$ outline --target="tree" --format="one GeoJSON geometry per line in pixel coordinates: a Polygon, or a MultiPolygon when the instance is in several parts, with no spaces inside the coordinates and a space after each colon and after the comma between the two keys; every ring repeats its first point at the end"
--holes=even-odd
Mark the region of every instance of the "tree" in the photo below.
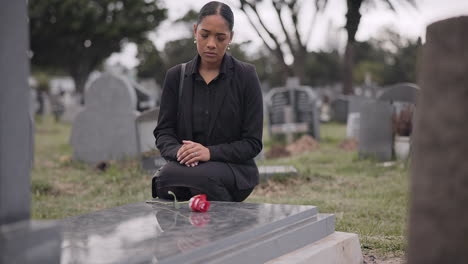
{"type": "Polygon", "coordinates": [[[147,32],[155,29],[166,16],[166,9],[160,6],[160,0],[31,0],[29,3],[30,45],[32,53],[32,64],[36,67],[52,69],[63,69],[70,74],[74,81],[77,92],[82,94],[89,74],[114,52],[119,52],[123,44],[127,42],[141,43],[145,40],[147,32]]]}
{"type": "Polygon", "coordinates": [[[364,82],[366,75],[370,75],[373,82],[382,85],[394,84],[398,82],[416,82],[416,64],[418,51],[421,45],[421,40],[411,40],[403,38],[397,33],[387,29],[380,35],[378,39],[373,38],[365,42],[355,42],[354,51],[354,56],[355,66],[353,70],[353,79],[354,83],[360,83],[364,82]]]}
{"type": "Polygon", "coordinates": [[[281,33],[277,34],[272,31],[272,29],[267,26],[265,21],[260,14],[257,5],[262,0],[240,0],[240,5],[239,9],[247,16],[249,22],[255,30],[257,34],[262,40],[269,52],[277,58],[277,61],[283,70],[289,76],[296,76],[303,80],[305,76],[305,68],[307,53],[307,43],[309,42],[316,17],[319,12],[323,11],[327,3],[327,0],[315,0],[316,14],[311,16],[311,22],[308,29],[305,34],[301,34],[299,27],[299,12],[301,9],[304,1],[290,0],[272,0],[271,2],[281,28],[281,33]],[[288,53],[295,59],[292,64],[287,64],[285,58],[288,53]],[[287,29],[287,23],[292,24],[292,30],[287,29]],[[285,20],[286,16],[290,18],[290,22],[285,20]]]}
{"type": "MultiPolygon", "coordinates": [[[[345,28],[348,36],[347,43],[345,51],[344,59],[343,72],[343,94],[353,94],[353,74],[354,58],[353,60],[355,41],[355,36],[359,26],[361,17],[360,9],[362,4],[366,4],[368,8],[374,7],[377,0],[347,0],[347,6],[348,10],[346,16],[346,23],[345,28]]],[[[407,5],[409,4],[416,7],[414,0],[399,0],[398,3],[407,5]]],[[[383,0],[392,11],[396,11],[393,4],[391,0],[383,0]]]]}

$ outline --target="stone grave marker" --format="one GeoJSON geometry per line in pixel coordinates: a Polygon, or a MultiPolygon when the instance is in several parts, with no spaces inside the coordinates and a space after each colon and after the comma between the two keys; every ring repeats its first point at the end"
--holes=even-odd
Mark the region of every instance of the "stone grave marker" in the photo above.
{"type": "Polygon", "coordinates": [[[393,159],[394,138],[393,132],[392,115],[399,112],[399,108],[403,107],[409,103],[415,103],[419,89],[416,84],[405,83],[393,85],[382,89],[377,97],[377,100],[365,106],[360,113],[361,116],[359,121],[362,132],[359,132],[359,153],[361,157],[368,156],[374,156],[383,161],[387,161],[393,159]]]}
{"type": "Polygon", "coordinates": [[[419,88],[416,84],[408,83],[398,83],[382,89],[378,95],[377,98],[382,101],[397,102],[407,102],[415,104],[416,103],[419,90],[419,88]]]}
{"type": "Polygon", "coordinates": [[[139,152],[141,156],[141,162],[143,169],[148,170],[146,171],[154,172],[166,163],[165,159],[161,156],[155,145],[155,139],[152,131],[156,128],[159,112],[159,108],[154,108],[149,110],[148,110],[141,113],[136,120],[136,123],[138,139],[139,152]]]}
{"type": "Polygon", "coordinates": [[[359,135],[360,123],[360,115],[363,105],[371,100],[373,100],[366,97],[362,96],[351,95],[346,97],[348,101],[347,125],[346,132],[346,137],[349,138],[353,138],[358,139],[359,135]]]}
{"type": "Polygon", "coordinates": [[[387,161],[392,159],[393,134],[392,133],[392,121],[393,107],[389,102],[375,101],[371,101],[363,105],[361,110],[360,117],[359,142],[358,151],[360,157],[374,157],[382,161],[387,161]]]}
{"type": "MultiPolygon", "coordinates": [[[[184,203],[180,209],[175,209],[172,205],[136,203],[69,218],[62,221],[63,230],[62,261],[81,263],[212,263],[263,263],[286,255],[305,246],[313,244],[330,235],[335,234],[335,215],[318,213],[316,206],[238,203],[232,202],[212,202],[210,209],[207,213],[192,212],[184,203]]],[[[338,255],[335,251],[347,250],[354,255],[341,258],[339,263],[362,263],[362,257],[356,235],[351,240],[347,238],[337,245],[328,248],[328,258],[338,255]],[[350,244],[354,245],[351,249],[350,244]]],[[[301,259],[306,263],[310,263],[311,259],[301,259]]],[[[319,262],[327,264],[333,262],[319,262]]]]}
{"type": "Polygon", "coordinates": [[[457,264],[468,263],[467,239],[468,235],[468,164],[467,160],[468,148],[468,118],[468,16],[447,19],[433,23],[427,27],[426,42],[422,48],[418,83],[421,88],[416,111],[411,177],[409,230],[408,249],[408,264],[423,264],[452,263],[457,264]]]}
{"type": "Polygon", "coordinates": [[[319,131],[319,112],[317,108],[318,95],[309,87],[305,86],[300,86],[297,78],[289,78],[286,87],[273,88],[266,96],[266,102],[269,124],[269,129],[271,134],[287,134],[289,142],[292,142],[292,135],[295,133],[299,133],[304,132],[312,135],[315,139],[319,140],[320,136],[319,131]]]}
{"type": "Polygon", "coordinates": [[[347,123],[348,113],[348,105],[349,103],[345,96],[340,96],[333,100],[332,102],[332,106],[333,120],[337,122],[343,123],[347,123]]]}
{"type": "Polygon", "coordinates": [[[30,88],[28,84],[29,68],[29,60],[27,51],[29,47],[28,32],[27,9],[27,1],[3,1],[0,10],[0,78],[2,82],[0,93],[0,263],[19,263],[23,264],[42,263],[60,263],[60,234],[57,227],[54,223],[41,221],[30,221],[31,192],[30,171],[32,167],[34,138],[33,133],[33,122],[31,113],[30,88]]]}
{"type": "Polygon", "coordinates": [[[109,73],[104,73],[92,83],[85,93],[85,109],[78,114],[73,124],[71,139],[74,159],[81,160],[90,163],[94,163],[106,160],[118,160],[136,156],[138,155],[138,150],[136,120],[138,113],[136,110],[136,95],[134,89],[123,79],[109,73]]]}

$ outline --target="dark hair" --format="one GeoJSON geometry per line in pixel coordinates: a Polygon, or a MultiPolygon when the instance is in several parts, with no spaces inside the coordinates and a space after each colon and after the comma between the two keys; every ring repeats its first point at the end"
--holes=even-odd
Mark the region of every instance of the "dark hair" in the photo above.
{"type": "Polygon", "coordinates": [[[234,16],[232,11],[230,7],[227,5],[223,3],[216,1],[211,1],[203,6],[200,11],[198,17],[197,24],[200,24],[203,19],[207,16],[219,14],[220,15],[225,19],[228,24],[230,31],[234,30],[233,29],[234,23],[234,16]]]}

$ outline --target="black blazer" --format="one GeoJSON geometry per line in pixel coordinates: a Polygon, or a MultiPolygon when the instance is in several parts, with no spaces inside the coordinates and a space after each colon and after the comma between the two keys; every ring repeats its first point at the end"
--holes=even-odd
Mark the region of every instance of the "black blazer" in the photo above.
{"type": "MultiPolygon", "coordinates": [[[[224,61],[226,72],[218,82],[213,114],[209,125],[208,142],[207,146],[210,151],[211,160],[226,162],[232,169],[235,176],[237,188],[241,190],[252,188],[258,184],[259,178],[258,170],[253,158],[262,150],[263,113],[262,95],[259,80],[254,66],[240,61],[225,53],[224,61]]],[[[181,66],[177,65],[168,70],[166,74],[162,93],[158,124],[154,131],[157,146],[165,160],[176,160],[176,154],[181,145],[183,140],[192,140],[192,110],[193,74],[199,57],[197,56],[187,63],[183,83],[182,95],[179,103],[179,85],[181,66]]]]}

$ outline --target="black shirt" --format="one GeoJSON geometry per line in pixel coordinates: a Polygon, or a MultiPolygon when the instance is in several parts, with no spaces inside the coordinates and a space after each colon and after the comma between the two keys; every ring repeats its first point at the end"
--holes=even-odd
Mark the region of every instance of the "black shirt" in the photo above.
{"type": "Polygon", "coordinates": [[[213,111],[212,107],[214,102],[217,88],[220,79],[223,78],[226,71],[225,66],[225,61],[224,56],[220,69],[220,73],[208,85],[199,73],[200,56],[198,58],[197,65],[192,74],[192,78],[194,78],[193,86],[194,86],[193,92],[192,105],[193,109],[192,114],[192,126],[193,140],[196,142],[206,146],[210,144],[208,136],[208,131],[210,120],[215,117],[212,116],[213,111]]]}

